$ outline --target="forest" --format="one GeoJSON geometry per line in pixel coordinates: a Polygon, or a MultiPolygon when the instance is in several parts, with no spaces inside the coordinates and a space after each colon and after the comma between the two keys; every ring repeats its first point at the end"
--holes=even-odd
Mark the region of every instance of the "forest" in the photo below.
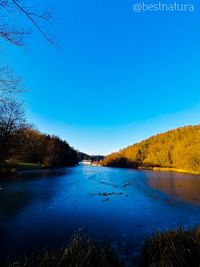
{"type": "MultiPolygon", "coordinates": [[[[42,167],[49,167],[70,166],[78,163],[78,156],[77,151],[70,147],[68,143],[53,135],[44,134],[37,130],[27,122],[24,107],[24,93],[28,90],[24,87],[22,77],[17,76],[12,69],[12,68],[6,65],[1,65],[0,68],[0,165],[1,169],[5,167],[9,169],[9,166],[19,163],[34,163],[39,165],[42,167]]],[[[56,42],[49,36],[49,32],[45,30],[52,18],[51,14],[48,10],[38,7],[28,7],[21,1],[10,0],[8,1],[0,1],[1,14],[0,19],[0,39],[2,44],[7,43],[13,46],[25,49],[26,45],[26,37],[30,36],[31,32],[28,28],[30,27],[34,29],[51,45],[57,48],[56,42]]]]}
{"type": "Polygon", "coordinates": [[[27,122],[23,105],[23,94],[24,92],[22,83],[20,79],[14,75],[12,70],[7,67],[2,67],[0,70],[0,162],[1,166],[8,167],[14,163],[34,163],[38,164],[42,167],[51,167],[70,166],[78,163],[78,154],[67,142],[62,140],[58,137],[53,135],[44,134],[40,132],[27,122]]]}
{"type": "Polygon", "coordinates": [[[0,141],[1,147],[5,147],[4,154],[2,149],[1,152],[1,162],[9,162],[14,163],[18,162],[27,163],[34,163],[39,164],[44,167],[55,167],[70,166],[78,164],[78,158],[77,153],[67,142],[62,140],[58,137],[44,134],[28,126],[21,128],[14,131],[6,137],[1,135],[0,141]]]}
{"type": "Polygon", "coordinates": [[[200,172],[200,124],[195,126],[187,126],[168,131],[164,133],[153,136],[141,142],[132,145],[115,153],[106,156],[102,163],[103,166],[138,168],[160,167],[165,168],[173,168],[180,169],[188,171],[196,172],[200,172]]]}
{"type": "Polygon", "coordinates": [[[58,136],[44,134],[34,128],[28,124],[26,122],[22,112],[20,109],[19,103],[13,102],[15,100],[8,99],[0,104],[0,148],[1,146],[0,155],[0,163],[17,162],[36,163],[41,165],[45,167],[52,167],[69,166],[74,165],[78,163],[78,157],[77,153],[67,142],[62,140],[58,136]],[[19,116],[20,111],[21,115],[19,116]]]}
{"type": "Polygon", "coordinates": [[[89,155],[85,153],[78,151],[77,150],[78,156],[79,161],[87,160],[91,160],[92,162],[96,162],[94,161],[98,162],[104,159],[104,156],[98,155],[89,155]]]}

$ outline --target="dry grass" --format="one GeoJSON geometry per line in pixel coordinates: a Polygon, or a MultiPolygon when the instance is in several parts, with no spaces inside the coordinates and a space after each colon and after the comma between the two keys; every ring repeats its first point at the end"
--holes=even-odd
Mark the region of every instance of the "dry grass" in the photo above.
{"type": "Polygon", "coordinates": [[[155,171],[159,171],[172,172],[183,173],[187,174],[200,175],[200,172],[197,172],[190,170],[191,171],[182,169],[171,168],[157,167],[153,167],[152,170],[155,171]]]}
{"type": "Polygon", "coordinates": [[[166,233],[157,233],[150,241],[146,243],[142,257],[142,266],[145,267],[200,267],[200,227],[192,230],[186,230],[180,229],[176,231],[170,231],[166,233]]]}
{"type": "Polygon", "coordinates": [[[112,251],[108,248],[101,248],[96,245],[93,241],[84,234],[76,233],[73,237],[70,243],[67,248],[54,251],[46,251],[27,257],[19,263],[16,262],[9,265],[9,267],[20,267],[24,266],[29,267],[120,267],[122,266],[117,259],[112,251]]]}
{"type": "MultiPolygon", "coordinates": [[[[200,267],[200,227],[192,230],[187,230],[180,229],[176,231],[169,231],[165,233],[158,233],[146,243],[144,250],[141,256],[141,260],[139,266],[144,267],[200,267]]],[[[122,266],[110,248],[101,248],[95,244],[92,240],[82,233],[76,233],[73,237],[67,248],[54,251],[44,251],[25,258],[19,263],[15,262],[7,266],[11,267],[84,267],[122,267],[122,266]]]]}
{"type": "Polygon", "coordinates": [[[0,163],[0,175],[15,174],[19,171],[34,170],[36,170],[44,168],[44,166],[40,164],[32,163],[21,163],[12,161],[8,161],[4,163],[0,163]]]}

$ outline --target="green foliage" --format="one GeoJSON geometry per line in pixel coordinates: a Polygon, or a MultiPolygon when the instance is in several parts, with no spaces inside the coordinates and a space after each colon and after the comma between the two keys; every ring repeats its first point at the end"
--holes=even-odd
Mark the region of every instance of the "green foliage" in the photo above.
{"type": "Polygon", "coordinates": [[[134,145],[128,147],[116,153],[109,155],[104,159],[102,163],[104,166],[122,167],[135,167],[140,166],[165,167],[183,169],[190,171],[200,172],[200,125],[196,126],[188,126],[169,131],[165,133],[159,134],[134,145]],[[122,166],[121,160],[126,163],[122,166]]]}

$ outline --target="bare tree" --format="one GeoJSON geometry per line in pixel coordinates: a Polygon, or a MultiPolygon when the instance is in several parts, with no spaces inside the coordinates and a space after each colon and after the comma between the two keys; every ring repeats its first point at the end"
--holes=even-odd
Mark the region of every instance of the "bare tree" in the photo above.
{"type": "Polygon", "coordinates": [[[19,102],[13,99],[9,99],[6,101],[2,103],[4,104],[0,105],[0,133],[5,132],[3,133],[9,134],[11,133],[20,127],[21,127],[22,124],[24,124],[24,113],[22,107],[22,103],[19,102]]]}
{"type": "Polygon", "coordinates": [[[17,131],[24,126],[25,122],[25,117],[24,112],[22,107],[22,103],[13,99],[6,99],[0,103],[0,154],[0,162],[6,159],[10,146],[10,140],[12,136],[17,131]]]}
{"type": "Polygon", "coordinates": [[[20,100],[19,93],[22,92],[21,82],[20,78],[14,76],[12,70],[7,67],[0,68],[0,161],[3,161],[6,157],[10,148],[11,148],[10,141],[13,134],[24,125],[25,121],[23,108],[22,107],[22,103],[20,100]]]}
{"type": "Polygon", "coordinates": [[[16,97],[16,93],[17,94],[23,91],[23,90],[20,77],[15,77],[12,70],[6,66],[1,68],[0,69],[0,102],[4,100],[14,96],[16,97]]]}
{"type": "Polygon", "coordinates": [[[23,29],[23,28],[18,25],[12,24],[11,25],[10,21],[13,21],[13,17],[20,15],[20,14],[24,16],[30,23],[37,31],[39,31],[42,36],[51,44],[55,46],[56,45],[52,38],[47,34],[43,27],[42,23],[45,22],[50,22],[51,18],[51,13],[46,11],[42,12],[39,11],[32,7],[29,7],[27,1],[23,0],[0,0],[0,37],[13,44],[17,46],[23,46],[24,42],[24,37],[29,34],[30,34],[30,30],[23,29]]]}
{"type": "MultiPolygon", "coordinates": [[[[12,147],[12,142],[13,138],[16,134],[25,124],[25,120],[24,111],[20,100],[19,93],[23,91],[20,77],[15,77],[12,71],[7,67],[1,67],[0,70],[0,162],[5,160],[9,154],[9,151],[12,147]]],[[[49,22],[51,18],[50,12],[42,12],[30,5],[30,1],[26,0],[0,0],[0,38],[1,38],[17,46],[24,46],[24,37],[29,34],[30,34],[30,30],[24,29],[20,22],[22,20],[21,18],[27,19],[30,25],[34,28],[51,44],[55,46],[55,42],[52,40],[44,29],[44,25],[43,22],[49,22]]]]}

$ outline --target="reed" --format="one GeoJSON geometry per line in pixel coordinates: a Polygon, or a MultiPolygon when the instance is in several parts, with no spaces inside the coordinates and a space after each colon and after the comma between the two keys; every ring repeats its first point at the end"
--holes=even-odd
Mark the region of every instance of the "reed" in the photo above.
{"type": "Polygon", "coordinates": [[[200,267],[200,227],[190,230],[185,230],[181,228],[175,231],[169,231],[165,233],[161,233],[159,232],[154,235],[145,245],[144,250],[142,254],[141,265],[143,267],[200,267]]]}
{"type": "Polygon", "coordinates": [[[54,267],[122,267],[113,251],[109,248],[101,248],[85,234],[75,233],[69,244],[66,248],[54,251],[48,251],[46,250],[32,255],[28,257],[25,257],[22,261],[13,263],[8,265],[10,267],[54,267]]]}

